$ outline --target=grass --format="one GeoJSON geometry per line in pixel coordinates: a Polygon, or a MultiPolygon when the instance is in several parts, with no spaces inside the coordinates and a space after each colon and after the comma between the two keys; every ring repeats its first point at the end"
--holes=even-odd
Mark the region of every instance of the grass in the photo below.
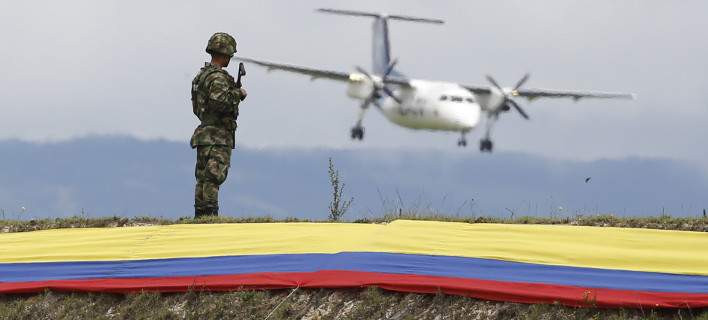
{"type": "MultiPolygon", "coordinates": [[[[623,217],[612,215],[578,215],[570,217],[545,217],[523,216],[516,218],[486,217],[458,217],[442,215],[424,215],[402,213],[398,214],[388,214],[378,218],[366,218],[353,221],[353,223],[387,223],[397,219],[440,221],[471,223],[540,224],[588,226],[635,228],[708,232],[708,218],[702,217],[675,217],[667,215],[648,217],[623,217]]],[[[177,219],[169,219],[158,217],[136,217],[132,218],[118,217],[103,217],[91,218],[79,216],[64,218],[55,218],[24,220],[0,220],[0,233],[33,231],[50,229],[69,228],[91,228],[122,227],[152,225],[228,223],[264,223],[287,222],[319,222],[326,223],[332,221],[293,218],[277,219],[270,217],[231,217],[225,216],[201,218],[196,220],[189,217],[185,217],[177,219]]]]}
{"type": "Polygon", "coordinates": [[[126,227],[156,225],[189,224],[233,223],[262,223],[285,222],[304,222],[309,220],[293,218],[289,218],[277,220],[270,217],[226,217],[222,216],[214,217],[206,217],[198,219],[193,219],[190,217],[176,219],[169,219],[158,217],[134,217],[130,218],[113,216],[114,217],[100,217],[92,218],[80,216],[75,216],[64,218],[53,218],[22,220],[0,220],[0,233],[36,231],[41,230],[69,228],[101,228],[126,227]]]}
{"type": "Polygon", "coordinates": [[[439,294],[435,295],[390,292],[371,287],[358,289],[335,290],[327,289],[300,289],[287,298],[292,290],[213,292],[189,292],[181,294],[165,294],[146,292],[125,295],[82,293],[60,293],[48,291],[41,294],[18,296],[0,296],[0,319],[264,319],[271,313],[270,319],[499,319],[682,319],[708,320],[708,310],[655,310],[576,308],[553,305],[531,305],[485,301],[463,297],[439,294]]]}

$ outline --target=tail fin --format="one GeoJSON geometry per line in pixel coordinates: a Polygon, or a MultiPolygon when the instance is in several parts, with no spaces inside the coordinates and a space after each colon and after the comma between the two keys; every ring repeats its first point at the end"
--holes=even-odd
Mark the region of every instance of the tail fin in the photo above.
{"type": "Polygon", "coordinates": [[[375,19],[373,25],[372,70],[376,74],[383,74],[391,60],[389,35],[388,30],[388,20],[396,20],[416,22],[440,24],[444,23],[444,20],[423,18],[400,15],[389,15],[349,10],[327,9],[319,9],[316,11],[325,13],[342,15],[366,17],[371,17],[375,19]]]}

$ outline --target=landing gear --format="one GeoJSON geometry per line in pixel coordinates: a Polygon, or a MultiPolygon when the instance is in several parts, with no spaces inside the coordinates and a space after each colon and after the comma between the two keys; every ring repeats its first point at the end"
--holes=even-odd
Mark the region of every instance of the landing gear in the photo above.
{"type": "Polygon", "coordinates": [[[483,139],[479,141],[479,151],[491,153],[494,148],[494,143],[493,145],[492,140],[487,139],[483,139]]]}
{"type": "Polygon", "coordinates": [[[485,124],[486,128],[484,138],[480,140],[480,152],[486,152],[491,153],[493,149],[493,143],[491,139],[491,135],[492,131],[494,125],[498,119],[498,114],[495,113],[488,116],[488,118],[485,124]]]}
{"type": "Polygon", "coordinates": [[[485,138],[485,139],[480,140],[480,151],[483,152],[487,152],[491,153],[493,149],[493,142],[489,139],[485,138]]]}
{"type": "Polygon", "coordinates": [[[466,147],[467,145],[466,135],[467,133],[466,131],[462,131],[460,139],[457,142],[458,147],[466,147]]]}
{"type": "Polygon", "coordinates": [[[362,125],[363,118],[369,106],[372,101],[376,102],[370,98],[370,99],[365,100],[361,106],[357,117],[357,121],[354,127],[351,128],[350,136],[352,140],[359,140],[359,141],[363,140],[364,134],[364,129],[362,125]]]}
{"type": "Polygon", "coordinates": [[[351,129],[351,139],[354,140],[363,140],[364,134],[364,129],[362,126],[358,125],[351,129]]]}

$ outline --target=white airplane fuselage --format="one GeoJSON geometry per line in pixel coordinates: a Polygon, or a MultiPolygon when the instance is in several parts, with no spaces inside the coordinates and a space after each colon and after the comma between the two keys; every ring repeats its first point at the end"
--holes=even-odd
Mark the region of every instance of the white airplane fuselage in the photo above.
{"type": "Polygon", "coordinates": [[[571,98],[576,101],[585,98],[603,98],[634,99],[633,94],[521,88],[529,78],[528,73],[519,79],[513,87],[503,87],[488,74],[486,78],[490,85],[464,85],[452,82],[423,80],[408,78],[396,69],[397,59],[391,59],[391,50],[388,32],[388,20],[422,23],[442,24],[443,20],[397,15],[389,15],[358,11],[335,9],[318,9],[318,12],[348,16],[373,18],[372,57],[372,67],[370,72],[358,66],[355,73],[337,71],[243,58],[243,62],[252,63],[273,70],[281,70],[310,76],[312,80],[321,78],[347,83],[347,95],[360,101],[358,117],[350,132],[352,140],[363,140],[364,134],[363,118],[367,110],[374,106],[391,122],[402,127],[420,130],[450,131],[461,133],[457,145],[463,147],[467,145],[466,134],[480,126],[484,114],[484,135],[480,141],[480,152],[490,152],[494,149],[491,137],[492,128],[502,113],[513,110],[526,120],[530,117],[514,99],[525,98],[530,101],[541,97],[556,98],[571,98]]]}
{"type": "MultiPolygon", "coordinates": [[[[394,90],[395,94],[401,100],[400,104],[390,97],[384,97],[379,100],[380,110],[385,117],[393,123],[406,128],[446,131],[465,132],[472,131],[481,121],[482,107],[474,95],[469,91],[454,83],[444,82],[436,82],[421,80],[411,80],[411,86],[394,90]]],[[[369,97],[373,88],[373,84],[364,75],[352,74],[349,83],[347,93],[349,97],[363,101],[369,97]]]]}

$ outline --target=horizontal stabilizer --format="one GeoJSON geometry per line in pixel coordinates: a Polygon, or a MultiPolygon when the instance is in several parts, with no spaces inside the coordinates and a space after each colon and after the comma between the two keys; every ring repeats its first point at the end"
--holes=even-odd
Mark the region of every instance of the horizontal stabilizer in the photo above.
{"type": "Polygon", "coordinates": [[[438,19],[433,19],[416,17],[401,15],[387,15],[360,11],[348,10],[332,9],[322,8],[317,10],[318,12],[334,14],[353,16],[369,17],[396,20],[416,22],[430,23],[441,24],[445,21],[438,19]]]}
{"type": "Polygon", "coordinates": [[[319,12],[326,13],[343,15],[356,16],[372,17],[377,18],[381,16],[381,15],[374,13],[363,12],[359,11],[348,10],[330,9],[323,8],[316,10],[319,12]]]}
{"type": "Polygon", "coordinates": [[[440,19],[436,19],[424,18],[408,16],[400,15],[390,15],[386,17],[389,19],[416,22],[431,23],[438,24],[442,24],[445,22],[444,21],[440,19]]]}

